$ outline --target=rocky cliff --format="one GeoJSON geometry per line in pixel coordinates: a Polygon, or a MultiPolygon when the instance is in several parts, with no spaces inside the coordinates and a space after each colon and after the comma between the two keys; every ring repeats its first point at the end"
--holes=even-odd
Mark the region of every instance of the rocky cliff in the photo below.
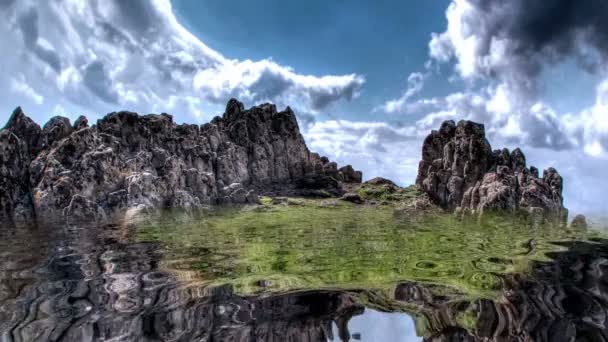
{"type": "Polygon", "coordinates": [[[461,121],[457,124],[453,121],[445,121],[438,131],[432,131],[423,142],[422,156],[416,181],[417,186],[429,195],[432,201],[443,208],[459,213],[481,215],[489,211],[525,212],[538,219],[549,219],[563,222],[567,219],[568,211],[564,208],[562,195],[563,179],[555,169],[549,168],[540,176],[537,167],[526,167],[526,159],[521,149],[516,149],[511,152],[507,149],[493,150],[485,135],[484,125],[468,121],[461,121]]]}
{"type": "Polygon", "coordinates": [[[300,132],[295,115],[289,107],[279,112],[273,104],[264,104],[246,110],[241,102],[231,99],[228,103],[224,114],[201,126],[174,123],[170,114],[140,115],[130,112],[118,112],[109,114],[89,128],[87,118],[81,117],[72,126],[67,118],[53,117],[42,129],[18,108],[13,113],[4,129],[0,130],[0,218],[22,221],[29,221],[38,217],[61,215],[75,217],[100,219],[117,212],[129,213],[168,207],[193,208],[216,204],[257,202],[257,194],[261,192],[308,195],[341,195],[341,182],[361,182],[361,173],[348,166],[338,169],[336,163],[309,151],[300,132]]]}

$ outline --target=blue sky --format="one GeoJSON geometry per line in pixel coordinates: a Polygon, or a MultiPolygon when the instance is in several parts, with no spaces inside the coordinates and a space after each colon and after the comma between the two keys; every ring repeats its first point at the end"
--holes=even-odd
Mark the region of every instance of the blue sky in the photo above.
{"type": "MultiPolygon", "coordinates": [[[[223,53],[228,58],[249,59],[263,59],[269,57],[281,65],[287,65],[302,73],[315,75],[359,73],[365,76],[366,84],[356,101],[343,103],[328,114],[343,115],[356,119],[368,119],[373,107],[387,98],[399,95],[405,86],[409,73],[421,70],[428,58],[428,43],[431,32],[439,32],[446,26],[446,19],[443,14],[449,2],[444,0],[430,1],[379,1],[370,6],[370,1],[325,1],[321,0],[288,2],[276,0],[252,1],[243,0],[233,1],[212,0],[208,1],[173,0],[175,12],[182,23],[211,47],[223,53]]],[[[436,82],[433,87],[437,93],[449,86],[444,82],[436,82]]]]}
{"type": "Polygon", "coordinates": [[[54,115],[64,115],[73,120],[82,113],[93,121],[112,111],[125,109],[145,113],[171,112],[178,122],[203,123],[222,112],[229,97],[236,97],[249,106],[268,101],[295,109],[301,129],[310,148],[344,164],[349,163],[364,171],[364,177],[384,176],[405,185],[414,181],[423,137],[447,119],[467,119],[483,122],[493,147],[523,148],[530,164],[543,168],[555,165],[565,178],[566,205],[574,211],[600,215],[608,214],[608,204],[602,200],[608,188],[603,172],[608,166],[608,26],[608,3],[602,0],[571,3],[563,0],[496,0],[370,1],[186,0],[94,0],[24,1],[6,0],[1,3],[0,43],[12,49],[0,61],[0,83],[2,89],[0,121],[5,121],[14,107],[19,105],[41,125],[54,115]]]}

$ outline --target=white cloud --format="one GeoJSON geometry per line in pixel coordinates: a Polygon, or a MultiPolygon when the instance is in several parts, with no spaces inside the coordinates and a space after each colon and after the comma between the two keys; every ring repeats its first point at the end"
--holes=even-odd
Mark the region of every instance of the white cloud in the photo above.
{"type": "Polygon", "coordinates": [[[586,71],[593,66],[599,72],[606,67],[599,67],[608,55],[608,45],[602,37],[608,38],[608,31],[603,23],[608,17],[607,13],[589,12],[589,9],[608,9],[607,3],[593,0],[566,6],[552,0],[531,5],[525,0],[497,1],[453,0],[446,11],[447,26],[444,32],[432,34],[429,44],[430,63],[453,63],[456,76],[467,85],[468,90],[454,93],[442,97],[424,98],[412,102],[409,85],[400,98],[387,101],[381,108],[386,112],[416,113],[425,116],[418,121],[425,127],[436,125],[443,119],[469,119],[484,123],[491,138],[532,147],[544,147],[556,150],[579,148],[594,156],[603,155],[608,145],[604,128],[606,106],[601,104],[599,93],[604,93],[598,86],[598,98],[596,105],[572,114],[559,113],[543,99],[541,70],[573,57],[586,71]],[[593,14],[584,16],[585,20],[579,20],[581,13],[593,14]],[[540,21],[545,25],[530,25],[540,21]]]}
{"type": "Polygon", "coordinates": [[[376,122],[362,122],[342,120],[331,120],[313,124],[303,133],[310,149],[330,157],[341,165],[350,164],[364,172],[364,178],[368,179],[379,176],[389,178],[403,185],[409,185],[415,179],[420,155],[422,138],[414,126],[404,126],[398,123],[376,122]]]}
{"type": "Polygon", "coordinates": [[[388,113],[398,113],[414,111],[417,108],[412,106],[409,102],[410,99],[417,94],[422,90],[424,86],[424,82],[428,75],[419,72],[411,73],[408,79],[408,83],[407,88],[399,98],[387,101],[387,102],[375,110],[382,110],[388,113]]]}
{"type": "MultiPolygon", "coordinates": [[[[175,17],[169,0],[137,1],[106,0],[76,1],[39,1],[23,0],[0,8],[4,18],[0,26],[0,44],[12,47],[15,57],[3,58],[2,65],[4,70],[24,70],[22,78],[14,89],[39,104],[43,98],[66,99],[77,106],[95,111],[114,110],[122,108],[146,112],[158,108],[162,111],[172,109],[185,111],[176,114],[200,118],[203,114],[203,107],[212,105],[223,106],[231,96],[250,103],[269,101],[282,105],[292,105],[314,114],[341,100],[350,100],[357,96],[365,80],[362,76],[354,74],[313,76],[300,74],[286,66],[280,65],[269,59],[256,61],[227,59],[220,53],[210,48],[182,26],[175,17]],[[44,93],[36,93],[32,89],[44,89],[44,93]]],[[[0,84],[8,81],[0,76],[0,84]]]]}
{"type": "Polygon", "coordinates": [[[569,134],[579,140],[581,145],[586,153],[594,157],[608,159],[608,79],[602,82],[597,86],[596,97],[596,102],[592,107],[585,109],[580,113],[576,114],[567,114],[562,118],[568,130],[569,134]]]}
{"type": "Polygon", "coordinates": [[[585,71],[593,70],[596,75],[606,74],[608,55],[608,26],[604,25],[608,17],[608,2],[601,0],[574,2],[552,0],[532,2],[525,0],[500,1],[452,0],[446,12],[447,26],[444,32],[432,34],[429,44],[430,59],[425,66],[439,74],[441,64],[453,65],[454,74],[450,78],[463,83],[465,89],[448,95],[414,99],[409,94],[411,87],[407,87],[400,98],[387,101],[380,108],[389,113],[396,112],[418,115],[419,119],[414,126],[419,136],[439,127],[444,120],[467,119],[483,123],[489,140],[496,149],[505,146],[510,148],[521,147],[528,153],[528,161],[540,167],[556,166],[566,179],[565,194],[568,206],[577,211],[602,213],[608,211],[608,206],[600,199],[608,189],[601,170],[606,170],[608,157],[608,76],[597,88],[595,104],[578,112],[567,114],[559,112],[543,99],[543,69],[555,66],[562,62],[573,60],[585,71]]]}
{"type": "Polygon", "coordinates": [[[14,93],[20,94],[30,99],[37,104],[42,104],[44,101],[44,97],[36,92],[30,85],[26,83],[25,78],[23,74],[19,74],[17,78],[12,78],[10,88],[14,93]]]}

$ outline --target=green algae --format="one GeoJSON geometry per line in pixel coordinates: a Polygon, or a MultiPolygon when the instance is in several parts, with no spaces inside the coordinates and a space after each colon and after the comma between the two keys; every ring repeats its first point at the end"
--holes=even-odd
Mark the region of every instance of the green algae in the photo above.
{"type": "Polygon", "coordinates": [[[590,238],[592,234],[585,231],[547,226],[530,226],[523,219],[498,217],[487,219],[482,222],[460,220],[450,215],[439,215],[412,219],[395,216],[393,206],[358,206],[338,200],[312,200],[298,199],[296,205],[271,205],[271,200],[263,200],[264,205],[251,208],[231,208],[211,211],[200,217],[183,219],[178,215],[169,214],[139,225],[138,236],[140,240],[161,242],[165,249],[162,267],[177,273],[186,272],[195,274],[197,279],[215,284],[230,283],[238,294],[256,294],[312,289],[359,289],[380,291],[390,296],[398,282],[411,281],[435,284],[451,287],[471,298],[494,297],[502,287],[504,274],[527,271],[531,262],[548,260],[545,253],[561,250],[556,241],[581,240],[590,238]]]}

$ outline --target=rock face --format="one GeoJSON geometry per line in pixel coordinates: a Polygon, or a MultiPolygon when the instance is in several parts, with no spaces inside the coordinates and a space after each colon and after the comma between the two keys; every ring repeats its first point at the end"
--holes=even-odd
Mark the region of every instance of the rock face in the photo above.
{"type": "Polygon", "coordinates": [[[511,152],[507,149],[493,151],[485,135],[484,125],[468,121],[460,121],[457,125],[452,121],[445,121],[438,131],[432,131],[423,143],[422,152],[416,183],[419,188],[428,194],[431,200],[442,208],[464,214],[481,215],[489,211],[502,211],[513,212],[524,210],[536,218],[545,219],[556,219],[561,222],[565,222],[568,212],[563,206],[562,189],[563,179],[555,169],[549,167],[540,178],[536,167],[527,168],[525,156],[519,148],[511,152]]]}
{"type": "Polygon", "coordinates": [[[245,110],[243,104],[233,99],[228,102],[225,114],[204,125],[176,125],[168,114],[142,116],[131,112],[117,112],[109,114],[89,128],[87,118],[81,117],[71,126],[68,118],[54,117],[42,129],[17,108],[0,134],[0,217],[21,220],[58,214],[91,218],[99,218],[123,210],[143,210],[173,207],[192,209],[215,204],[257,202],[257,194],[265,191],[310,194],[321,192],[342,195],[341,182],[361,182],[361,174],[349,166],[338,169],[336,163],[309,151],[299,130],[295,115],[290,108],[279,112],[273,104],[265,104],[245,110]]]}

